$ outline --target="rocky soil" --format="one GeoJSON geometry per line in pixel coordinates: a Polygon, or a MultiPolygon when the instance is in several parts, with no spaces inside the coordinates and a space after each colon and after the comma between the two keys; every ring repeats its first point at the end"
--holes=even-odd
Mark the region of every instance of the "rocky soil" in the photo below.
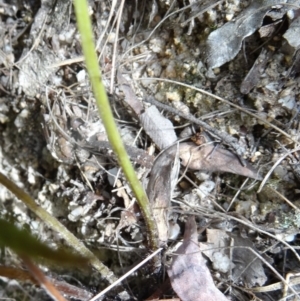
{"type": "MultiPolygon", "coordinates": [[[[299,269],[298,233],[300,224],[299,209],[299,62],[299,1],[237,1],[154,0],[150,1],[89,1],[90,13],[103,77],[119,129],[137,173],[146,190],[155,157],[168,146],[169,132],[159,122],[161,114],[174,125],[175,140],[191,143],[203,150],[211,146],[208,163],[181,159],[183,166],[172,180],[155,169],[161,185],[153,187],[155,191],[170,183],[167,222],[167,239],[161,269],[154,269],[150,262],[127,280],[122,292],[111,291],[104,300],[144,300],[156,291],[165,281],[164,269],[168,267],[183,235],[188,215],[196,216],[199,245],[215,284],[228,300],[296,300],[299,269]],[[169,107],[156,107],[162,114],[152,113],[151,131],[141,122],[141,114],[150,107],[151,97],[169,107]],[[188,115],[201,120],[205,125],[196,124],[188,115]],[[293,284],[285,289],[281,277],[293,284]]],[[[0,1],[0,171],[31,195],[39,205],[53,215],[82,241],[119,277],[149,254],[145,225],[138,207],[107,140],[104,128],[98,114],[85,67],[72,1],[50,0],[0,1]]],[[[59,234],[50,229],[7,190],[0,186],[0,217],[26,229],[54,248],[64,243],[59,234]]],[[[66,281],[92,294],[100,291],[108,285],[94,269],[84,271],[41,264],[43,271],[53,279],[66,281]]],[[[17,300],[49,300],[44,291],[30,284],[1,277],[0,282],[0,298],[13,298],[17,300]]],[[[0,265],[20,267],[20,260],[7,249],[3,248],[0,265]]],[[[169,285],[158,298],[162,300],[177,296],[169,285]]]]}

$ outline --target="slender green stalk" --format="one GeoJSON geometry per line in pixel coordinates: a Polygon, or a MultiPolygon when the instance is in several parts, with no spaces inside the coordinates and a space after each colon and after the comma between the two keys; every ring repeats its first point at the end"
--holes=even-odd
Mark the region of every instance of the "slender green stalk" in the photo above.
{"type": "Polygon", "coordinates": [[[109,101],[103,84],[100,70],[98,64],[97,56],[94,43],[91,23],[88,11],[87,0],[74,0],[74,3],[78,28],[81,35],[83,52],[92,87],[100,115],[106,130],[109,141],[118,159],[118,161],[136,197],[146,223],[150,246],[154,250],[158,249],[157,230],[156,225],[153,218],[148,198],[141,184],[136,175],[128,156],[114,120],[109,101]]]}
{"type": "Polygon", "coordinates": [[[108,283],[114,283],[117,279],[114,275],[112,271],[108,269],[105,265],[101,263],[98,259],[90,250],[86,248],[84,244],[77,239],[71,232],[54,217],[45,210],[36,204],[34,200],[25,192],[21,189],[15,184],[7,178],[0,172],[0,183],[12,192],[17,197],[35,214],[43,221],[53,230],[60,234],[61,237],[74,249],[85,258],[89,259],[90,264],[99,271],[103,278],[107,279],[108,283]]]}

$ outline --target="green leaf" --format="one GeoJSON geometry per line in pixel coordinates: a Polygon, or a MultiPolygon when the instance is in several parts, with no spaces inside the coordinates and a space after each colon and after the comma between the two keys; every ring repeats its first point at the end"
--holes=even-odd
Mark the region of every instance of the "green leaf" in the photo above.
{"type": "Polygon", "coordinates": [[[0,218],[0,244],[10,248],[15,252],[19,254],[26,255],[34,258],[41,257],[50,261],[62,264],[86,264],[88,261],[88,259],[76,254],[74,254],[62,248],[55,250],[52,249],[45,244],[41,242],[33,236],[27,231],[23,229],[19,229],[12,224],[0,218]]]}

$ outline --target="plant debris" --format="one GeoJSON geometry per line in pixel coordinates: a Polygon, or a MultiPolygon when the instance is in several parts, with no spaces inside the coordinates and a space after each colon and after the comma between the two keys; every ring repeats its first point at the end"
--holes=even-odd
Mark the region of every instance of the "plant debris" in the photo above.
{"type": "MultiPolygon", "coordinates": [[[[197,299],[206,289],[198,290],[203,284],[196,275],[198,267],[204,274],[204,280],[216,300],[271,300],[299,298],[297,268],[299,264],[298,245],[299,223],[299,140],[300,51],[299,46],[299,1],[264,0],[260,1],[177,1],[160,0],[146,1],[89,1],[89,7],[102,75],[119,130],[137,175],[147,192],[157,229],[157,239],[164,248],[167,259],[162,256],[147,264],[129,277],[128,288],[107,292],[103,300],[143,300],[161,287],[160,299],[179,297],[183,300],[197,299]],[[168,256],[181,242],[185,226],[194,243],[185,237],[182,249],[196,248],[192,253],[176,255],[172,264],[170,278],[175,291],[165,285],[162,271],[168,267],[168,256]],[[190,219],[189,215],[195,216],[196,227],[190,219]],[[258,193],[258,182],[264,178],[258,193]],[[193,292],[198,292],[195,298],[189,296],[193,292]]],[[[149,255],[145,222],[108,141],[93,98],[82,53],[72,2],[59,0],[14,1],[2,0],[0,4],[0,171],[34,198],[38,206],[43,208],[63,224],[103,262],[117,277],[149,255]]],[[[43,221],[36,218],[9,192],[0,186],[1,202],[0,218],[12,222],[20,228],[28,229],[52,250],[63,244],[60,235],[47,227],[43,221]]],[[[94,295],[109,284],[94,269],[86,272],[38,263],[43,272],[55,282],[63,276],[66,283],[78,288],[77,299],[86,299],[85,292],[94,295]]],[[[1,298],[24,299],[25,289],[29,299],[42,301],[47,298],[39,288],[21,283],[17,285],[2,273],[0,284],[1,298]]],[[[23,269],[16,257],[5,250],[1,254],[3,267],[23,269]]]]}
{"type": "Polygon", "coordinates": [[[213,144],[212,141],[208,141],[201,146],[197,146],[192,143],[182,143],[180,146],[180,156],[182,165],[188,168],[196,170],[202,170],[212,172],[228,172],[256,179],[261,181],[262,178],[254,168],[249,164],[243,166],[237,156],[231,152],[218,146],[213,144]]]}
{"type": "Polygon", "coordinates": [[[289,4],[293,4],[297,5],[299,1],[289,1],[290,3],[285,7],[283,2],[279,0],[265,0],[260,2],[254,1],[242,12],[238,16],[234,21],[227,23],[220,28],[212,32],[207,39],[207,63],[210,68],[215,68],[221,66],[235,57],[241,49],[243,40],[252,34],[262,25],[263,19],[269,12],[271,17],[275,18],[272,14],[272,8],[279,4],[280,12],[275,16],[281,19],[286,12],[289,4]]]}
{"type": "Polygon", "coordinates": [[[162,152],[157,158],[152,168],[147,188],[147,192],[152,209],[153,213],[153,217],[156,221],[158,233],[158,237],[160,244],[164,246],[167,242],[170,236],[169,231],[169,213],[170,203],[175,186],[177,182],[179,169],[178,150],[178,146],[176,145],[169,148],[162,152]]]}
{"type": "Polygon", "coordinates": [[[255,253],[256,251],[250,239],[244,238],[240,235],[229,234],[225,231],[221,229],[206,229],[207,237],[207,243],[200,243],[200,247],[204,254],[209,257],[213,264],[213,268],[223,273],[226,273],[231,276],[235,284],[242,280],[246,287],[261,286],[268,280],[264,270],[262,263],[259,258],[256,257],[255,253]]]}
{"type": "Polygon", "coordinates": [[[197,229],[194,217],[189,217],[186,223],[184,237],[182,245],[177,249],[176,254],[173,256],[171,265],[167,270],[173,288],[181,299],[184,301],[190,301],[194,300],[198,301],[209,300],[218,300],[222,301],[229,300],[216,288],[208,268],[207,267],[204,259],[199,251],[197,236],[197,229]]]}

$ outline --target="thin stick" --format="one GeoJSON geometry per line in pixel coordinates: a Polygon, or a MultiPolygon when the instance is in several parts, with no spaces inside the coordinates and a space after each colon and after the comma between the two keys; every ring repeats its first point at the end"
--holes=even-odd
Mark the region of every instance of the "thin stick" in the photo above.
{"type": "Polygon", "coordinates": [[[104,290],[95,296],[91,299],[88,301],[95,301],[106,293],[121,282],[130,275],[138,269],[143,265],[154,257],[160,252],[161,252],[163,248],[159,248],[149,256],[136,266],[121,277],[114,283],[109,286],[104,290]]]}
{"type": "MultiPolygon", "coordinates": [[[[208,208],[203,209],[199,207],[189,205],[187,202],[182,201],[180,202],[190,207],[193,211],[192,213],[186,212],[184,213],[187,214],[191,214],[195,215],[195,212],[210,217],[217,217],[226,219],[224,220],[230,219],[242,224],[258,232],[266,235],[278,241],[283,244],[292,252],[293,252],[298,261],[300,262],[300,257],[296,250],[295,251],[295,247],[293,247],[285,241],[261,228],[252,224],[247,219],[242,216],[239,218],[235,217],[234,215],[229,212],[223,213],[224,212],[211,213],[212,210],[208,210],[208,208]]],[[[173,209],[173,212],[180,212],[181,214],[181,211],[173,209]]]]}
{"type": "Polygon", "coordinates": [[[236,108],[241,111],[261,121],[274,129],[291,140],[298,145],[298,141],[295,140],[289,135],[287,133],[271,123],[261,117],[256,115],[257,114],[252,113],[246,109],[243,108],[223,98],[215,95],[209,92],[199,88],[194,87],[190,85],[168,79],[156,78],[150,77],[152,78],[141,78],[137,80],[154,80],[167,82],[186,87],[192,89],[201,93],[209,96],[225,103],[231,106],[236,108]]]}
{"type": "Polygon", "coordinates": [[[238,196],[241,192],[247,183],[249,179],[248,177],[243,183],[234,196],[231,201],[227,209],[225,210],[228,212],[237,198],[238,196]]]}
{"type": "Polygon", "coordinates": [[[157,101],[152,97],[147,97],[145,101],[155,105],[156,106],[166,110],[170,112],[186,119],[194,123],[199,125],[212,134],[216,136],[232,147],[236,152],[239,156],[243,156],[244,152],[245,152],[244,148],[240,146],[236,138],[235,138],[224,132],[220,131],[217,129],[209,125],[205,122],[199,119],[198,119],[191,114],[185,114],[176,109],[157,101]]]}
{"type": "Polygon", "coordinates": [[[272,191],[273,192],[275,193],[281,198],[288,204],[293,208],[300,213],[300,209],[289,200],[279,192],[271,187],[269,187],[272,191]]]}
{"type": "Polygon", "coordinates": [[[300,150],[300,147],[297,148],[285,154],[280,158],[279,158],[269,171],[266,175],[261,183],[257,192],[258,193],[260,193],[265,184],[272,173],[277,166],[288,156],[295,152],[300,150]]]}

